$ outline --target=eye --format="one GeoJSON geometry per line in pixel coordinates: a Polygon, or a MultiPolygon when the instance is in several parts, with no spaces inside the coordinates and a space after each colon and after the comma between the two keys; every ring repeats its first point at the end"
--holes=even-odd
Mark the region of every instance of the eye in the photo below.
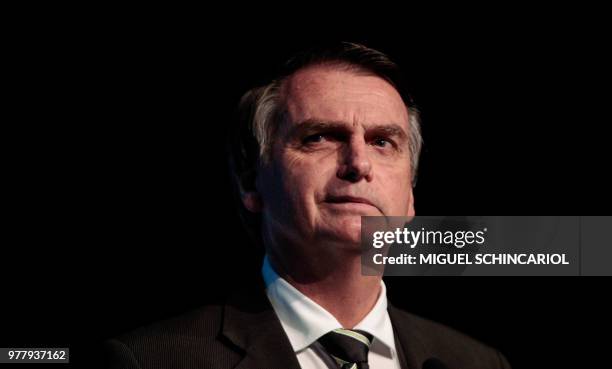
{"type": "Polygon", "coordinates": [[[320,134],[315,134],[313,135],[307,136],[303,141],[304,144],[317,143],[324,141],[325,138],[324,135],[320,134]]]}
{"type": "Polygon", "coordinates": [[[386,147],[390,145],[391,143],[387,140],[383,138],[378,138],[373,141],[373,143],[374,145],[380,147],[386,147]]]}

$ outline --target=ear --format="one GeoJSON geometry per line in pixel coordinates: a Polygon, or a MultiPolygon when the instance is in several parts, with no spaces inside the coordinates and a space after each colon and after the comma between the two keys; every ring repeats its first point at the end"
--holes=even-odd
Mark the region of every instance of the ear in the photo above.
{"type": "Polygon", "coordinates": [[[413,217],[415,216],[414,199],[412,188],[411,186],[409,194],[409,203],[407,215],[409,217],[413,217]]]}
{"type": "Polygon", "coordinates": [[[241,193],[241,198],[242,202],[246,209],[253,213],[258,213],[262,211],[262,202],[261,195],[256,191],[246,191],[241,193]]]}
{"type": "Polygon", "coordinates": [[[251,169],[242,174],[239,178],[239,186],[240,196],[243,206],[250,212],[254,213],[258,213],[262,211],[263,207],[263,201],[261,195],[257,189],[257,184],[258,178],[255,170],[251,169]]]}

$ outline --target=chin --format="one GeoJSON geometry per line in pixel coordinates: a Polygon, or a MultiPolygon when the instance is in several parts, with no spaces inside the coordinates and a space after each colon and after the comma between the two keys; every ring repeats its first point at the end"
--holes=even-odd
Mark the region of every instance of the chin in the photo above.
{"type": "Polygon", "coordinates": [[[361,218],[358,216],[352,216],[345,220],[338,220],[334,226],[327,232],[331,238],[341,245],[345,245],[353,249],[360,249],[361,245],[361,218]]]}

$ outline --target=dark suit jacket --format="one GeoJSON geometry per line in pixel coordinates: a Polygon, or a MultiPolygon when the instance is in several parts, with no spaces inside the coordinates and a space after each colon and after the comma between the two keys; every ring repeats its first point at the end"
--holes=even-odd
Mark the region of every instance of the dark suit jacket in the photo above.
{"type": "MultiPolygon", "coordinates": [[[[238,293],[223,304],[206,306],[185,315],[138,329],[106,343],[106,364],[108,368],[119,369],[187,368],[210,369],[300,369],[297,358],[283,329],[263,290],[257,288],[248,293],[238,293]]],[[[507,361],[499,352],[449,328],[400,310],[390,305],[388,309],[396,337],[396,349],[403,351],[403,369],[421,369],[424,361],[432,357],[438,358],[451,369],[472,369],[509,368],[507,361]]]]}

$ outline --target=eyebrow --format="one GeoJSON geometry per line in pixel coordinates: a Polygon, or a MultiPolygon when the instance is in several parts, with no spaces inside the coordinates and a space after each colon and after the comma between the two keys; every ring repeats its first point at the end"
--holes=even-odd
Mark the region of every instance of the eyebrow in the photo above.
{"type": "MultiPolygon", "coordinates": [[[[328,121],[316,119],[307,119],[294,126],[290,131],[290,137],[296,137],[313,133],[322,132],[334,132],[347,134],[351,132],[350,124],[340,121],[328,121]]],[[[389,124],[377,124],[366,127],[366,134],[372,134],[384,136],[391,136],[395,137],[400,141],[408,141],[408,136],[402,127],[398,124],[394,123],[389,124]]]]}

